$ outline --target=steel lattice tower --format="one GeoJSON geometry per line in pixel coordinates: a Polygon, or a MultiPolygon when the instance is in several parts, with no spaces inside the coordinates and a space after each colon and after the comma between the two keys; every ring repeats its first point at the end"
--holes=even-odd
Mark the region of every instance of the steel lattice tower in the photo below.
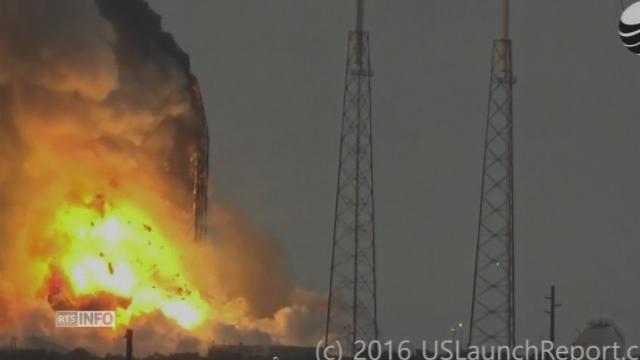
{"type": "Polygon", "coordinates": [[[513,346],[515,334],[514,270],[513,154],[513,121],[512,94],[513,80],[511,54],[511,41],[508,34],[509,22],[508,18],[509,8],[508,0],[502,0],[502,36],[493,42],[493,48],[487,121],[486,126],[480,208],[473,289],[469,341],[469,345],[504,345],[513,346]]]}
{"type": "Polygon", "coordinates": [[[200,240],[205,239],[207,235],[208,189],[209,165],[209,134],[204,105],[198,81],[195,76],[191,76],[191,90],[194,103],[195,111],[194,115],[197,119],[199,127],[196,135],[195,148],[191,155],[191,178],[193,182],[192,194],[193,198],[194,232],[194,240],[200,240]]]}
{"type": "Polygon", "coordinates": [[[325,334],[325,344],[338,340],[347,352],[351,352],[355,340],[372,340],[378,337],[377,318],[375,256],[373,167],[371,100],[371,73],[369,54],[369,33],[363,30],[363,0],[357,0],[356,30],[349,32],[343,104],[340,150],[330,273],[330,292],[328,304],[325,334]]]}

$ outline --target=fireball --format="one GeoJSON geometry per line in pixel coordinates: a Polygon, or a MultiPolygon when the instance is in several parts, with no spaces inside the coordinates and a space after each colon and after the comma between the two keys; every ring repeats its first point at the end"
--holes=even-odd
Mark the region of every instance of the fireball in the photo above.
{"type": "Polygon", "coordinates": [[[60,240],[62,249],[59,257],[51,261],[51,275],[48,280],[48,297],[52,306],[57,309],[116,310],[117,325],[127,325],[132,317],[159,311],[185,329],[193,329],[204,322],[210,311],[209,306],[189,279],[185,278],[184,263],[180,250],[163,234],[161,226],[133,204],[125,202],[109,202],[103,195],[87,196],[82,203],[68,203],[61,206],[56,214],[49,231],[53,238],[60,240]]]}

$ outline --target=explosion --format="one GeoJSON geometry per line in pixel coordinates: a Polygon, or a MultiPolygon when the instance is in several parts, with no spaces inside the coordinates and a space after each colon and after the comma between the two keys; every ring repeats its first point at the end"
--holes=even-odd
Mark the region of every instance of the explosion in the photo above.
{"type": "Polygon", "coordinates": [[[155,222],[131,204],[113,204],[106,201],[102,195],[86,198],[82,204],[66,204],[58,210],[50,230],[53,237],[63,239],[65,251],[58,260],[61,273],[69,278],[60,280],[54,275],[49,281],[49,299],[55,309],[81,308],[73,302],[73,298],[81,296],[86,303],[87,297],[105,292],[121,300],[112,302],[117,310],[117,324],[127,325],[132,317],[158,310],[184,328],[191,329],[203,323],[209,312],[208,306],[190,281],[181,276],[184,272],[178,249],[158,230],[149,225],[155,222]]]}
{"type": "Polygon", "coordinates": [[[190,69],[188,57],[162,28],[160,18],[143,0],[0,0],[0,209],[0,338],[17,335],[24,339],[43,338],[66,348],[84,346],[96,351],[119,351],[121,332],[127,326],[138,330],[136,351],[175,351],[177,344],[207,344],[212,341],[256,343],[314,344],[320,337],[325,297],[295,288],[276,240],[256,229],[234,208],[213,202],[205,220],[210,236],[198,240],[198,193],[202,179],[194,169],[206,160],[199,157],[206,131],[198,85],[190,69]],[[117,319],[116,329],[54,329],[54,310],[81,310],[115,310],[117,319]]]}

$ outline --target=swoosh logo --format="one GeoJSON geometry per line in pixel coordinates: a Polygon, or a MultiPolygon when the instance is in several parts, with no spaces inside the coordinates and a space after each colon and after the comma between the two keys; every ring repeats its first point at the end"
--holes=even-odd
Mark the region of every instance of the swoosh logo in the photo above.
{"type": "Polygon", "coordinates": [[[630,46],[634,46],[640,43],[640,30],[637,30],[639,31],[633,33],[627,34],[620,34],[620,38],[625,46],[629,47],[630,46]]]}

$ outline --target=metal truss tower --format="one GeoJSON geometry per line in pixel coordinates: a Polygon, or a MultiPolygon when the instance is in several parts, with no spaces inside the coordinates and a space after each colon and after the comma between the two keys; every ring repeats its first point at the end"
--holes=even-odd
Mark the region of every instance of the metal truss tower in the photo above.
{"type": "Polygon", "coordinates": [[[205,238],[207,234],[208,187],[208,182],[209,170],[208,166],[209,160],[209,135],[204,106],[198,81],[193,75],[191,78],[191,85],[192,97],[195,103],[195,115],[199,126],[197,130],[195,148],[190,155],[191,174],[191,178],[193,182],[192,194],[193,198],[194,231],[194,239],[197,241],[205,238]]]}
{"type": "Polygon", "coordinates": [[[508,34],[509,22],[509,7],[508,0],[502,0],[502,28],[501,37],[493,42],[493,48],[487,120],[486,126],[479,220],[473,288],[469,341],[469,345],[502,345],[513,346],[515,334],[514,269],[513,150],[513,121],[512,94],[513,80],[511,54],[511,41],[508,34]]]}
{"type": "Polygon", "coordinates": [[[364,9],[363,0],[357,0],[356,31],[349,31],[341,130],[339,162],[330,271],[330,285],[325,334],[325,345],[339,341],[347,353],[351,353],[356,340],[372,340],[378,337],[376,290],[376,270],[374,219],[374,198],[371,99],[371,79],[372,75],[369,56],[369,33],[363,30],[363,17],[364,9]]]}

